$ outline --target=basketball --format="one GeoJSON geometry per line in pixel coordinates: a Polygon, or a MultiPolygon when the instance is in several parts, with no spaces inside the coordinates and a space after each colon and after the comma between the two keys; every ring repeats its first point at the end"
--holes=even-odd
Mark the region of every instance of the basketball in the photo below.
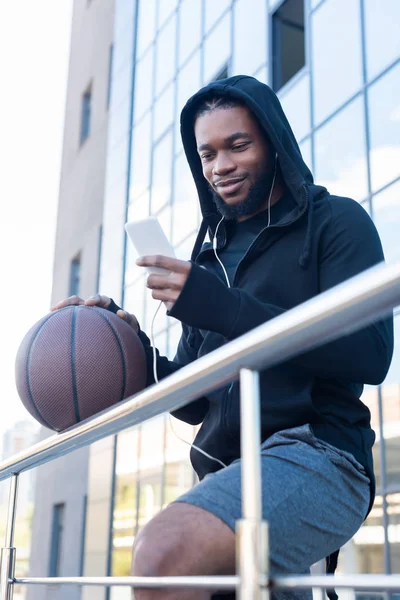
{"type": "Polygon", "coordinates": [[[132,327],[115,314],[101,308],[80,305],[66,307],[48,314],[36,323],[25,336],[17,352],[15,368],[17,391],[25,407],[36,420],[48,428],[60,432],[94,415],[143,389],[146,384],[146,357],[141,341],[132,327]]]}

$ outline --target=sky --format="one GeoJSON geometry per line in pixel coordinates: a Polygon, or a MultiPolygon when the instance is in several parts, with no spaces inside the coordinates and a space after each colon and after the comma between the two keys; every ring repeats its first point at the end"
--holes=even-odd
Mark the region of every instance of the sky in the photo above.
{"type": "Polygon", "coordinates": [[[0,294],[3,316],[0,339],[0,447],[3,433],[19,420],[27,419],[34,422],[18,397],[15,386],[14,370],[15,356],[21,341],[32,325],[49,311],[50,303],[55,232],[60,175],[72,13],[72,0],[3,0],[0,4],[0,63],[1,83],[0,106],[0,294]]]}

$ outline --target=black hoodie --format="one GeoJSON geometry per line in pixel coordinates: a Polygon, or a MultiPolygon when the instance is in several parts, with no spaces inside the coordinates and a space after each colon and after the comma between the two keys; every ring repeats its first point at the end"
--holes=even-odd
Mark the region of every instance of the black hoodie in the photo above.
{"type": "MultiPolygon", "coordinates": [[[[249,76],[237,76],[209,84],[188,101],[181,114],[181,130],[185,152],[197,187],[203,220],[192,256],[192,268],[185,286],[169,314],[182,322],[183,332],[174,362],[158,355],[158,373],[161,378],[273,318],[384,260],[381,244],[374,224],[364,209],[352,199],[330,195],[325,188],[314,185],[312,175],[302,158],[298,145],[277,97],[269,87],[249,76]],[[284,180],[293,200],[292,205],[279,221],[261,232],[238,266],[233,287],[229,288],[215,273],[201,267],[213,256],[210,243],[203,244],[207,230],[211,238],[220,219],[204,176],[196,147],[193,118],[198,103],[212,91],[241,100],[255,115],[276,151],[284,180]]],[[[360,399],[364,384],[380,384],[386,376],[393,352],[393,321],[390,317],[344,337],[261,373],[262,440],[277,431],[309,423],[317,437],[341,449],[352,453],[365,468],[371,480],[371,507],[375,490],[371,448],[376,438],[370,424],[370,412],[360,399]]],[[[228,464],[240,456],[239,386],[235,382],[176,411],[174,415],[191,424],[203,423],[194,442],[206,452],[228,464]]],[[[219,468],[218,464],[192,448],[191,461],[200,479],[219,468]]],[[[148,384],[153,382],[151,349],[148,338],[141,332],[141,338],[148,354],[148,384]]],[[[217,248],[224,248],[228,236],[223,222],[218,229],[217,248]]]]}

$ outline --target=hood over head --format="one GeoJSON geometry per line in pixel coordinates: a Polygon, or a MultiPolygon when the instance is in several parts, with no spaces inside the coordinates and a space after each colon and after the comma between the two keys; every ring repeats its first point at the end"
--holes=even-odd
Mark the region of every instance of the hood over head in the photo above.
{"type": "Polygon", "coordinates": [[[270,87],[249,76],[239,75],[213,82],[202,89],[189,99],[181,113],[181,132],[184,149],[197,189],[203,218],[203,222],[193,251],[192,258],[197,255],[208,227],[213,235],[220,216],[212,197],[207,180],[203,176],[201,161],[197,151],[196,141],[194,131],[194,116],[201,103],[214,93],[219,96],[224,96],[238,100],[250,109],[265,132],[267,137],[278,155],[278,160],[284,180],[297,205],[296,214],[287,215],[281,223],[292,222],[298,218],[308,210],[308,225],[304,249],[299,261],[302,267],[306,267],[309,261],[312,223],[312,203],[306,189],[313,184],[313,178],[309,169],[303,160],[300,150],[292,130],[276,95],[270,87]]]}

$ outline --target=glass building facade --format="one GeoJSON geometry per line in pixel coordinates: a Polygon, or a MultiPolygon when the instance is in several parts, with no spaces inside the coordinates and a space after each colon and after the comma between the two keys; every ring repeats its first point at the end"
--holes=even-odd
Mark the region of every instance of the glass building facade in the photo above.
{"type": "MultiPolygon", "coordinates": [[[[145,286],[143,273],[134,264],[135,254],[126,241],[123,227],[124,221],[156,214],[179,257],[188,259],[199,224],[200,217],[194,184],[184,155],[179,130],[179,114],[187,99],[202,86],[226,74],[249,74],[272,86],[282,53],[276,53],[274,15],[289,8],[283,0],[116,0],[115,38],[113,54],[109,144],[104,216],[100,289],[136,315],[143,329],[149,333],[156,305],[145,286]]],[[[303,8],[303,30],[305,63],[277,92],[306,160],[318,184],[325,185],[332,193],[354,197],[374,219],[382,240],[388,263],[400,260],[400,80],[400,1],[388,0],[304,0],[290,0],[295,9],[303,8]]],[[[119,434],[116,441],[115,475],[110,538],[110,574],[123,576],[129,573],[132,546],[137,530],[164,506],[196,482],[188,458],[190,448],[174,435],[169,417],[165,415],[119,434]]],[[[362,399],[370,408],[377,439],[374,451],[378,490],[375,504],[365,524],[341,552],[339,572],[400,573],[400,314],[396,315],[396,347],[392,366],[383,386],[366,388],[362,399]]],[[[159,311],[154,325],[155,341],[160,353],[173,357],[180,335],[180,324],[159,311]]],[[[192,441],[196,429],[172,419],[174,430],[186,441],[192,441]]],[[[122,590],[112,590],[111,598],[124,598],[122,590]]],[[[367,596],[382,597],[378,592],[367,596]]]]}

